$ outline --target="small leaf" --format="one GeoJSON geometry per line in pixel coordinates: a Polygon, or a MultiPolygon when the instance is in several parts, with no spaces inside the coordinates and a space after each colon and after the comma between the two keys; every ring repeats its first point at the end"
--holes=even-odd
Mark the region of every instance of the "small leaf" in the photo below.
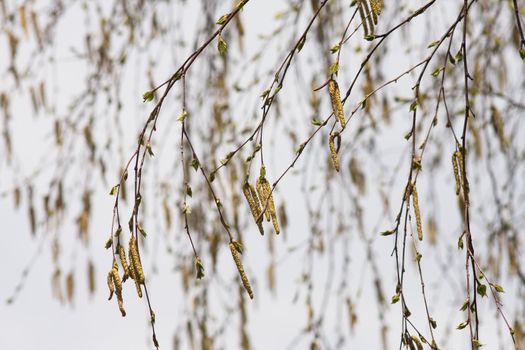
{"type": "Polygon", "coordinates": [[[458,249],[462,250],[464,246],[463,241],[461,236],[458,241],[458,249]]]}
{"type": "Polygon", "coordinates": [[[148,91],[143,94],[143,102],[148,102],[153,100],[155,96],[155,91],[151,90],[153,91],[148,91]]]}
{"type": "Polygon", "coordinates": [[[488,287],[484,284],[478,284],[477,291],[478,294],[483,297],[487,296],[486,292],[487,288],[488,287]]]}
{"type": "Polygon", "coordinates": [[[118,185],[114,186],[113,186],[109,193],[109,195],[113,196],[114,195],[116,194],[118,189],[118,185]]]}
{"type": "Polygon", "coordinates": [[[400,300],[400,295],[401,297],[400,293],[398,293],[394,295],[391,300],[391,304],[395,304],[396,303],[400,300]]]}
{"type": "Polygon", "coordinates": [[[300,144],[296,151],[296,154],[301,154],[304,149],[305,145],[305,143],[301,143],[303,144],[300,144]]]}
{"type": "Polygon", "coordinates": [[[460,330],[465,328],[469,323],[469,321],[467,320],[465,321],[460,323],[456,328],[456,329],[460,330]]]}
{"type": "Polygon", "coordinates": [[[113,243],[113,239],[111,237],[110,240],[109,238],[105,244],[105,249],[107,249],[111,248],[111,247],[113,243]]]}
{"type": "Polygon", "coordinates": [[[519,51],[520,56],[522,60],[525,60],[525,48],[521,48],[519,51]]]}
{"type": "Polygon", "coordinates": [[[329,67],[329,73],[332,74],[336,74],[338,72],[339,68],[339,63],[337,62],[332,63],[329,67]]]}
{"type": "Polygon", "coordinates": [[[320,120],[316,118],[315,118],[311,121],[312,125],[316,126],[320,126],[324,124],[323,121],[320,120]]]}
{"type": "Polygon", "coordinates": [[[435,69],[431,74],[433,77],[437,77],[443,69],[442,67],[439,67],[435,69]]]}
{"type": "Polygon", "coordinates": [[[270,89],[267,89],[263,91],[260,96],[262,99],[266,99],[270,92],[270,89]]]}
{"type": "Polygon", "coordinates": [[[437,322],[432,318],[430,318],[429,321],[433,329],[436,329],[437,327],[437,322]]]}
{"type": "Polygon", "coordinates": [[[330,48],[330,52],[333,54],[338,52],[339,51],[341,47],[339,43],[330,48]]]}
{"type": "Polygon", "coordinates": [[[419,156],[415,156],[413,157],[412,166],[414,170],[422,171],[422,167],[421,158],[419,156]]]}
{"type": "Polygon", "coordinates": [[[472,339],[472,344],[477,348],[481,347],[485,344],[483,344],[477,339],[472,339]]]}
{"type": "Polygon", "coordinates": [[[415,99],[411,104],[409,110],[410,111],[415,111],[417,109],[418,103],[417,99],[415,99]]]}
{"type": "Polygon", "coordinates": [[[204,267],[200,258],[201,257],[197,257],[195,262],[197,273],[196,279],[202,279],[204,276],[204,267]]]}
{"type": "Polygon", "coordinates": [[[462,61],[463,57],[463,55],[461,51],[461,49],[455,56],[454,58],[456,62],[458,62],[462,61]]]}
{"type": "Polygon", "coordinates": [[[186,203],[184,203],[183,206],[182,210],[183,214],[185,214],[186,215],[191,213],[191,209],[190,206],[186,203]]]}
{"type": "Polygon", "coordinates": [[[381,234],[381,236],[388,236],[393,234],[397,231],[393,230],[385,230],[387,231],[383,231],[379,234],[381,234]]]}
{"type": "Polygon", "coordinates": [[[468,300],[467,298],[462,305],[460,309],[460,311],[465,311],[467,309],[469,301],[468,300]]]}
{"type": "Polygon", "coordinates": [[[302,50],[303,47],[306,40],[306,36],[302,36],[297,44],[297,50],[298,52],[302,50]]]}
{"type": "Polygon", "coordinates": [[[119,226],[114,235],[116,236],[114,237],[119,237],[122,232],[122,228],[123,227],[119,226]]]}
{"type": "Polygon", "coordinates": [[[200,165],[198,160],[195,158],[193,158],[191,162],[191,166],[193,167],[195,171],[197,171],[200,165]]]}
{"type": "Polygon", "coordinates": [[[152,147],[150,142],[149,141],[146,147],[148,154],[153,157],[154,155],[153,150],[152,152],[152,147]]]}
{"type": "Polygon", "coordinates": [[[220,34],[218,37],[218,48],[219,54],[224,55],[227,49],[227,44],[226,42],[220,34]]]}
{"type": "Polygon", "coordinates": [[[221,25],[223,25],[226,21],[228,18],[230,14],[225,14],[221,16],[216,22],[216,24],[221,25]]]}
{"type": "Polygon", "coordinates": [[[492,285],[495,289],[496,291],[500,293],[504,293],[504,290],[502,286],[495,283],[492,284],[492,285]]]}
{"type": "Polygon", "coordinates": [[[434,41],[432,41],[427,47],[427,48],[431,48],[437,45],[437,43],[438,45],[440,41],[436,40],[434,41]]]}
{"type": "Polygon", "coordinates": [[[147,237],[147,234],[143,227],[139,224],[138,225],[138,229],[142,236],[145,238],[147,237]]]}
{"type": "Polygon", "coordinates": [[[376,38],[375,35],[371,34],[373,35],[368,35],[363,38],[368,41],[372,41],[376,38]]]}
{"type": "Polygon", "coordinates": [[[192,188],[188,185],[186,189],[186,194],[191,197],[192,197],[192,188]]]}
{"type": "Polygon", "coordinates": [[[188,112],[185,110],[183,110],[183,111],[179,117],[176,119],[180,122],[183,123],[187,117],[188,116],[188,112]]]}

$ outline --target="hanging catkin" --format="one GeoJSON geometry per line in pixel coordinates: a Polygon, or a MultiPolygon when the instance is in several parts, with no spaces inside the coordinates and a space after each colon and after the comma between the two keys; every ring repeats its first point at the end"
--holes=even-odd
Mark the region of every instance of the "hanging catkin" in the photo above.
{"type": "Polygon", "coordinates": [[[418,199],[418,195],[416,185],[414,182],[411,187],[412,187],[412,199],[415,215],[418,238],[421,242],[423,239],[423,235],[420,210],[418,199]]]}
{"type": "Polygon", "coordinates": [[[376,24],[377,26],[378,21],[378,17],[380,14],[382,10],[383,4],[382,0],[370,0],[370,7],[371,7],[374,24],[376,24]]]}
{"type": "Polygon", "coordinates": [[[144,283],[144,275],[141,264],[139,259],[138,252],[136,244],[136,240],[134,236],[132,236],[129,241],[129,251],[128,253],[130,261],[129,270],[129,275],[135,282],[137,293],[140,298],[142,298],[141,284],[144,283]]]}
{"type": "Polygon", "coordinates": [[[254,296],[252,289],[249,281],[244,269],[237,246],[239,243],[235,241],[231,241],[229,245],[232,255],[240,276],[244,287],[252,300],[254,296]]]}
{"type": "Polygon", "coordinates": [[[458,153],[461,157],[461,153],[459,152],[455,152],[454,153],[452,156],[453,171],[454,173],[456,188],[456,195],[458,195],[460,194],[461,184],[461,179],[459,171],[458,161],[458,153]]]}
{"type": "Polygon", "coordinates": [[[264,235],[264,231],[262,223],[262,220],[257,221],[262,211],[260,205],[256,192],[252,185],[248,182],[247,180],[243,186],[243,193],[248,203],[252,214],[261,234],[264,235]]]}
{"type": "Polygon", "coordinates": [[[125,282],[129,276],[129,266],[126,259],[126,254],[123,246],[119,244],[117,247],[117,252],[121,262],[124,272],[123,279],[122,277],[124,283],[125,282]]]}
{"type": "Polygon", "coordinates": [[[334,79],[330,79],[328,86],[333,112],[335,117],[336,117],[342,128],[344,128],[346,124],[341,97],[339,88],[337,83],[334,79]]]}
{"type": "Polygon", "coordinates": [[[337,153],[337,151],[334,140],[335,139],[337,135],[331,134],[330,133],[329,140],[329,145],[332,163],[335,169],[335,170],[339,172],[340,167],[339,165],[339,161],[337,153]]]}
{"type": "Polygon", "coordinates": [[[112,280],[114,287],[114,291],[117,297],[118,305],[121,312],[122,316],[126,316],[126,312],[123,306],[122,287],[122,282],[118,272],[118,265],[116,261],[115,262],[114,260],[113,265],[111,272],[112,280]]]}
{"type": "Polygon", "coordinates": [[[265,170],[262,166],[260,176],[257,178],[256,183],[257,192],[261,203],[262,209],[268,221],[271,219],[276,234],[280,234],[280,228],[278,222],[272,191],[271,185],[265,177],[265,170]]]}

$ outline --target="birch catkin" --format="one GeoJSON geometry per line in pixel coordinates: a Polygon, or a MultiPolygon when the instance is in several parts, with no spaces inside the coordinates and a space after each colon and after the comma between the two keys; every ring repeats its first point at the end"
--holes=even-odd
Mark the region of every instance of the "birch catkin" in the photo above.
{"type": "Polygon", "coordinates": [[[124,272],[123,278],[122,278],[124,282],[128,279],[129,275],[129,266],[127,262],[126,257],[125,251],[123,246],[119,244],[117,248],[117,252],[121,262],[124,272]]]}
{"type": "Polygon", "coordinates": [[[246,274],[238,251],[236,245],[239,243],[235,241],[231,241],[229,245],[232,255],[240,276],[244,287],[252,300],[254,296],[250,283],[246,274]]]}
{"type": "Polygon", "coordinates": [[[458,160],[458,153],[461,155],[459,152],[456,152],[452,155],[452,161],[454,174],[456,187],[456,195],[459,195],[461,186],[461,182],[459,173],[458,160]]]}
{"type": "Polygon", "coordinates": [[[423,235],[421,219],[420,209],[418,201],[418,196],[417,192],[416,185],[414,182],[411,187],[412,187],[412,199],[414,208],[418,238],[421,242],[423,239],[423,235]]]}
{"type": "Polygon", "coordinates": [[[243,193],[248,202],[252,214],[262,236],[264,235],[264,231],[262,223],[262,220],[257,221],[261,213],[261,209],[258,197],[255,190],[251,184],[247,180],[243,186],[243,193]]]}
{"type": "Polygon", "coordinates": [[[333,79],[330,79],[328,86],[333,112],[335,116],[340,124],[343,129],[346,124],[340,92],[337,82],[333,79]]]}
{"type": "Polygon", "coordinates": [[[258,177],[256,181],[256,187],[259,198],[262,206],[262,210],[263,210],[267,221],[270,221],[270,217],[269,204],[267,206],[266,204],[270,191],[267,191],[267,185],[266,187],[267,180],[263,177],[258,177]]]}
{"type": "Polygon", "coordinates": [[[108,300],[111,300],[115,291],[115,290],[112,277],[112,271],[109,271],[107,277],[107,283],[110,293],[108,300]]]}
{"type": "Polygon", "coordinates": [[[337,151],[334,140],[337,135],[331,134],[330,133],[329,140],[329,145],[332,163],[335,169],[335,170],[339,172],[340,167],[339,165],[339,161],[337,153],[337,151]]]}
{"type": "Polygon", "coordinates": [[[132,265],[135,272],[135,280],[136,280],[141,284],[143,284],[145,279],[144,273],[142,267],[138,253],[137,244],[136,238],[132,236],[129,242],[129,252],[131,265],[132,265]]]}
{"type": "Polygon", "coordinates": [[[370,0],[370,6],[372,10],[373,19],[375,24],[379,23],[378,22],[378,17],[380,14],[382,10],[383,5],[382,0],[370,0]]]}
{"type": "Polygon", "coordinates": [[[275,206],[273,198],[271,185],[265,177],[265,172],[264,168],[261,168],[261,175],[257,178],[256,182],[256,186],[259,197],[264,214],[265,214],[268,222],[271,219],[276,234],[280,234],[280,229],[277,217],[276,212],[275,206]]]}
{"type": "Polygon", "coordinates": [[[358,6],[359,13],[362,25],[363,25],[365,37],[369,35],[370,34],[369,31],[366,18],[366,15],[363,6],[362,1],[363,0],[359,1],[358,6]]]}
{"type": "Polygon", "coordinates": [[[122,281],[119,275],[118,270],[118,265],[116,261],[114,261],[113,266],[111,271],[112,281],[115,289],[115,293],[117,297],[118,305],[122,316],[126,316],[126,312],[123,306],[122,287],[122,281]]]}
{"type": "Polygon", "coordinates": [[[135,237],[131,236],[129,243],[129,255],[128,253],[130,259],[129,272],[130,277],[134,280],[138,296],[142,299],[141,283],[144,283],[144,274],[139,260],[135,237]]]}

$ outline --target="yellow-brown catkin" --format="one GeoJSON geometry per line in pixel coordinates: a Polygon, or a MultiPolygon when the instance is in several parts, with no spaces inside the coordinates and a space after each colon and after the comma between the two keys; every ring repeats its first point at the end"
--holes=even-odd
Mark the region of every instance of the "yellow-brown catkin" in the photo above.
{"type": "Polygon", "coordinates": [[[423,350],[423,347],[421,342],[417,336],[414,335],[412,336],[411,337],[417,348],[417,350],[423,350]]]}
{"type": "Polygon", "coordinates": [[[408,183],[405,189],[404,196],[404,200],[407,201],[409,200],[411,194],[412,188],[412,184],[410,183],[408,183]]]}
{"type": "Polygon", "coordinates": [[[274,229],[277,235],[278,234],[280,233],[280,229],[276,213],[275,208],[271,211],[271,218],[274,229]]]}
{"type": "Polygon", "coordinates": [[[135,279],[139,284],[143,284],[145,279],[145,278],[139,255],[138,253],[137,242],[134,236],[132,236],[129,242],[129,251],[131,266],[132,264],[135,274],[135,279]]]}
{"type": "Polygon", "coordinates": [[[344,113],[343,106],[340,94],[340,91],[337,83],[334,79],[330,79],[328,86],[333,112],[335,116],[339,122],[342,128],[344,128],[346,124],[344,113]]]}
{"type": "Polygon", "coordinates": [[[249,281],[240,258],[239,252],[237,250],[235,246],[236,241],[231,241],[229,245],[232,255],[240,276],[244,287],[252,300],[254,296],[252,289],[249,281]]]}
{"type": "Polygon", "coordinates": [[[366,0],[360,0],[358,4],[358,8],[361,21],[362,25],[363,25],[365,37],[369,35],[369,31],[367,23],[367,21],[363,6],[362,2],[366,0]]]}
{"type": "Polygon", "coordinates": [[[114,261],[112,271],[111,269],[112,278],[115,289],[115,293],[117,296],[118,305],[122,316],[126,316],[126,311],[125,311],[123,306],[122,287],[122,281],[119,275],[118,270],[118,265],[116,261],[114,261]]]}
{"type": "Polygon", "coordinates": [[[368,22],[369,27],[372,35],[374,34],[374,30],[375,22],[373,18],[373,14],[371,10],[369,5],[368,0],[361,0],[362,5],[364,9],[364,11],[366,15],[366,19],[368,22]]]}
{"type": "Polygon", "coordinates": [[[414,208],[418,238],[421,242],[423,239],[423,234],[422,227],[420,210],[418,200],[418,196],[415,182],[411,187],[412,187],[412,200],[414,208]]]}
{"type": "Polygon", "coordinates": [[[377,18],[380,14],[382,10],[383,4],[382,0],[370,0],[370,6],[372,10],[373,19],[375,24],[379,23],[378,22],[378,18],[377,18]]]}
{"type": "Polygon", "coordinates": [[[117,252],[119,257],[124,271],[123,280],[124,282],[128,279],[129,275],[129,267],[128,263],[126,259],[126,254],[123,246],[119,244],[117,248],[117,252]]]}
{"type": "Polygon", "coordinates": [[[276,212],[271,186],[267,179],[263,177],[258,177],[256,185],[259,196],[263,209],[263,211],[267,201],[269,201],[265,211],[265,214],[268,221],[271,219],[276,234],[280,234],[280,229],[277,217],[276,212]]]}
{"type": "MultiPolygon", "coordinates": [[[[141,283],[136,268],[137,264],[135,263],[135,259],[138,258],[138,254],[136,248],[135,242],[136,242],[135,238],[132,236],[129,242],[129,250],[128,254],[130,259],[130,264],[128,268],[129,274],[130,277],[134,280],[136,288],[137,293],[140,299],[142,297],[141,283]]],[[[139,260],[138,265],[140,265],[140,261],[139,260]]]]}
{"type": "Polygon", "coordinates": [[[110,293],[108,300],[111,300],[112,297],[115,291],[115,290],[112,277],[112,271],[109,271],[107,277],[107,283],[110,293]]]}
{"type": "Polygon", "coordinates": [[[266,188],[265,183],[268,181],[264,178],[258,177],[256,181],[256,187],[257,191],[261,204],[262,209],[267,220],[269,222],[271,217],[269,209],[269,203],[267,207],[266,203],[270,192],[267,191],[267,186],[266,188]]]}
{"type": "Polygon", "coordinates": [[[249,182],[245,182],[243,186],[243,193],[248,202],[252,214],[262,236],[264,232],[263,226],[261,221],[257,222],[258,219],[261,213],[261,209],[258,197],[254,188],[249,182]]]}
{"type": "Polygon", "coordinates": [[[136,288],[137,294],[140,297],[138,298],[142,298],[142,294],[141,285],[136,276],[136,273],[134,268],[133,265],[130,265],[129,268],[130,278],[132,278],[134,280],[136,288]]]}
{"type": "Polygon", "coordinates": [[[452,162],[454,175],[455,179],[456,189],[456,195],[459,195],[461,187],[461,178],[460,176],[458,162],[459,162],[458,155],[458,153],[461,158],[461,153],[459,152],[455,152],[452,156],[452,162]]]}
{"type": "Polygon", "coordinates": [[[329,145],[332,163],[332,164],[335,169],[335,170],[339,172],[340,167],[339,165],[339,161],[335,144],[334,140],[336,136],[337,135],[331,134],[329,137],[329,145]]]}

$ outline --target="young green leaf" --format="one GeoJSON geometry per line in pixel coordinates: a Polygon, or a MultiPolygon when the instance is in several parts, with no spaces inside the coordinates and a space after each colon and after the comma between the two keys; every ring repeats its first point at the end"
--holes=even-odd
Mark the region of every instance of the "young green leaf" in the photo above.
{"type": "Polygon", "coordinates": [[[224,55],[227,49],[227,44],[226,42],[220,34],[218,37],[218,50],[221,55],[224,55]]]}
{"type": "Polygon", "coordinates": [[[221,25],[223,25],[226,21],[228,18],[230,14],[225,14],[221,16],[216,22],[216,24],[221,25]]]}
{"type": "Polygon", "coordinates": [[[477,288],[477,293],[481,296],[483,297],[487,296],[486,291],[487,290],[487,286],[484,284],[479,284],[477,288]]]}
{"type": "Polygon", "coordinates": [[[195,263],[197,272],[197,274],[196,278],[198,279],[202,279],[204,276],[204,267],[200,258],[201,257],[196,257],[195,263]]]}
{"type": "Polygon", "coordinates": [[[391,300],[391,304],[395,304],[396,303],[400,300],[400,295],[401,297],[400,293],[398,293],[394,295],[391,300]]]}
{"type": "Polygon", "coordinates": [[[461,330],[465,328],[469,323],[469,321],[467,320],[465,321],[460,323],[456,328],[456,329],[461,330]]]}
{"type": "Polygon", "coordinates": [[[143,94],[143,102],[148,102],[153,100],[155,96],[155,92],[153,91],[148,91],[143,94]]]}

